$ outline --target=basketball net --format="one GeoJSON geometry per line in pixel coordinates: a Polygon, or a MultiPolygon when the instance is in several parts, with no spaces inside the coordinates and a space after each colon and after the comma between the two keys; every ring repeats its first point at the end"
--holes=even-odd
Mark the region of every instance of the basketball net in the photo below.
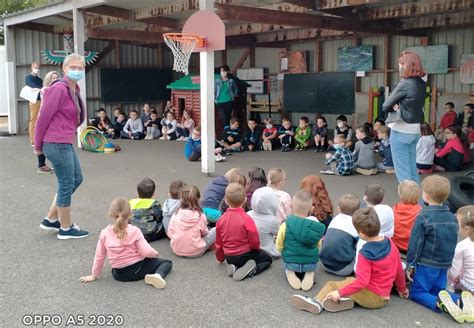
{"type": "Polygon", "coordinates": [[[199,38],[196,36],[191,34],[177,33],[168,33],[163,35],[164,40],[173,53],[174,57],[174,61],[173,70],[178,72],[182,72],[186,75],[188,75],[188,66],[191,54],[193,50],[196,46],[198,42],[199,38]]]}

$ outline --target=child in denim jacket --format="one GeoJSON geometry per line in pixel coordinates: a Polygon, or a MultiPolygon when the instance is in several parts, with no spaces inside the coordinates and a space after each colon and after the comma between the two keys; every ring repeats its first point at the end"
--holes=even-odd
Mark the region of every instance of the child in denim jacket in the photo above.
{"type": "Polygon", "coordinates": [[[450,183],[447,178],[437,175],[433,175],[424,179],[422,185],[422,198],[429,205],[421,210],[416,219],[410,238],[407,256],[407,263],[409,267],[407,271],[407,278],[413,282],[410,292],[410,299],[436,312],[446,311],[457,321],[461,323],[465,321],[466,315],[455,302],[459,300],[458,296],[449,294],[446,290],[448,270],[451,266],[457,242],[458,232],[458,222],[447,206],[441,204],[447,200],[450,193],[450,183]],[[414,268],[415,272],[412,280],[411,275],[414,268]]]}

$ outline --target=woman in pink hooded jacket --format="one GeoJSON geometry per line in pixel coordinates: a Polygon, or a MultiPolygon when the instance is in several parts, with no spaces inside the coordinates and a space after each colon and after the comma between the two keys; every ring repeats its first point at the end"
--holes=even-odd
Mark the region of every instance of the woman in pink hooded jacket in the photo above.
{"type": "Polygon", "coordinates": [[[207,219],[199,205],[200,201],[200,193],[198,187],[191,186],[184,189],[181,193],[181,206],[176,213],[172,217],[168,229],[168,235],[170,239],[170,245],[173,251],[177,256],[190,257],[200,257],[214,244],[216,236],[215,232],[215,228],[209,230],[207,226],[207,219]]]}

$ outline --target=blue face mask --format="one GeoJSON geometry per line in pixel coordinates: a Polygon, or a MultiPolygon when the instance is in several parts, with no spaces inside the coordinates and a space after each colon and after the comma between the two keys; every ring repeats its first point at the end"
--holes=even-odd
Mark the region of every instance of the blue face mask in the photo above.
{"type": "Polygon", "coordinates": [[[67,73],[67,77],[72,80],[77,81],[78,81],[85,77],[85,71],[83,70],[69,70],[67,73]]]}
{"type": "Polygon", "coordinates": [[[333,146],[335,150],[336,148],[336,150],[341,148],[341,145],[337,144],[334,144],[333,146]]]}

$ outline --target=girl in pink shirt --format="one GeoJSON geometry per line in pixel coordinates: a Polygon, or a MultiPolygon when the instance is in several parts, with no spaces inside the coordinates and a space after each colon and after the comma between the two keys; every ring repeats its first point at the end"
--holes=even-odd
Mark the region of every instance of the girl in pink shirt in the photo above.
{"type": "Polygon", "coordinates": [[[280,168],[274,168],[269,171],[268,176],[268,186],[274,190],[278,203],[277,212],[276,216],[280,224],[284,221],[288,215],[292,214],[291,203],[291,198],[289,194],[281,189],[287,181],[286,174],[284,170],[280,168]]]}
{"type": "Polygon", "coordinates": [[[148,244],[139,228],[129,224],[132,213],[128,200],[122,197],[113,200],[109,209],[109,216],[114,222],[101,231],[97,246],[91,275],[81,277],[79,281],[85,283],[95,281],[101,274],[106,254],[112,269],[112,276],[119,281],[135,281],[145,279],[145,283],[149,284],[161,289],[167,285],[164,279],[172,267],[172,261],[158,258],[159,253],[148,244]]]}
{"type": "Polygon", "coordinates": [[[190,257],[200,257],[214,244],[216,237],[215,228],[208,230],[207,223],[207,219],[199,205],[200,201],[200,193],[198,188],[193,185],[182,190],[180,199],[181,203],[180,209],[172,216],[168,229],[168,235],[170,239],[170,245],[174,253],[179,256],[190,257]]]}
{"type": "Polygon", "coordinates": [[[457,244],[452,265],[448,272],[448,281],[453,293],[455,289],[469,291],[470,293],[474,293],[474,206],[470,205],[459,208],[456,214],[459,224],[459,232],[463,240],[457,244]]]}

